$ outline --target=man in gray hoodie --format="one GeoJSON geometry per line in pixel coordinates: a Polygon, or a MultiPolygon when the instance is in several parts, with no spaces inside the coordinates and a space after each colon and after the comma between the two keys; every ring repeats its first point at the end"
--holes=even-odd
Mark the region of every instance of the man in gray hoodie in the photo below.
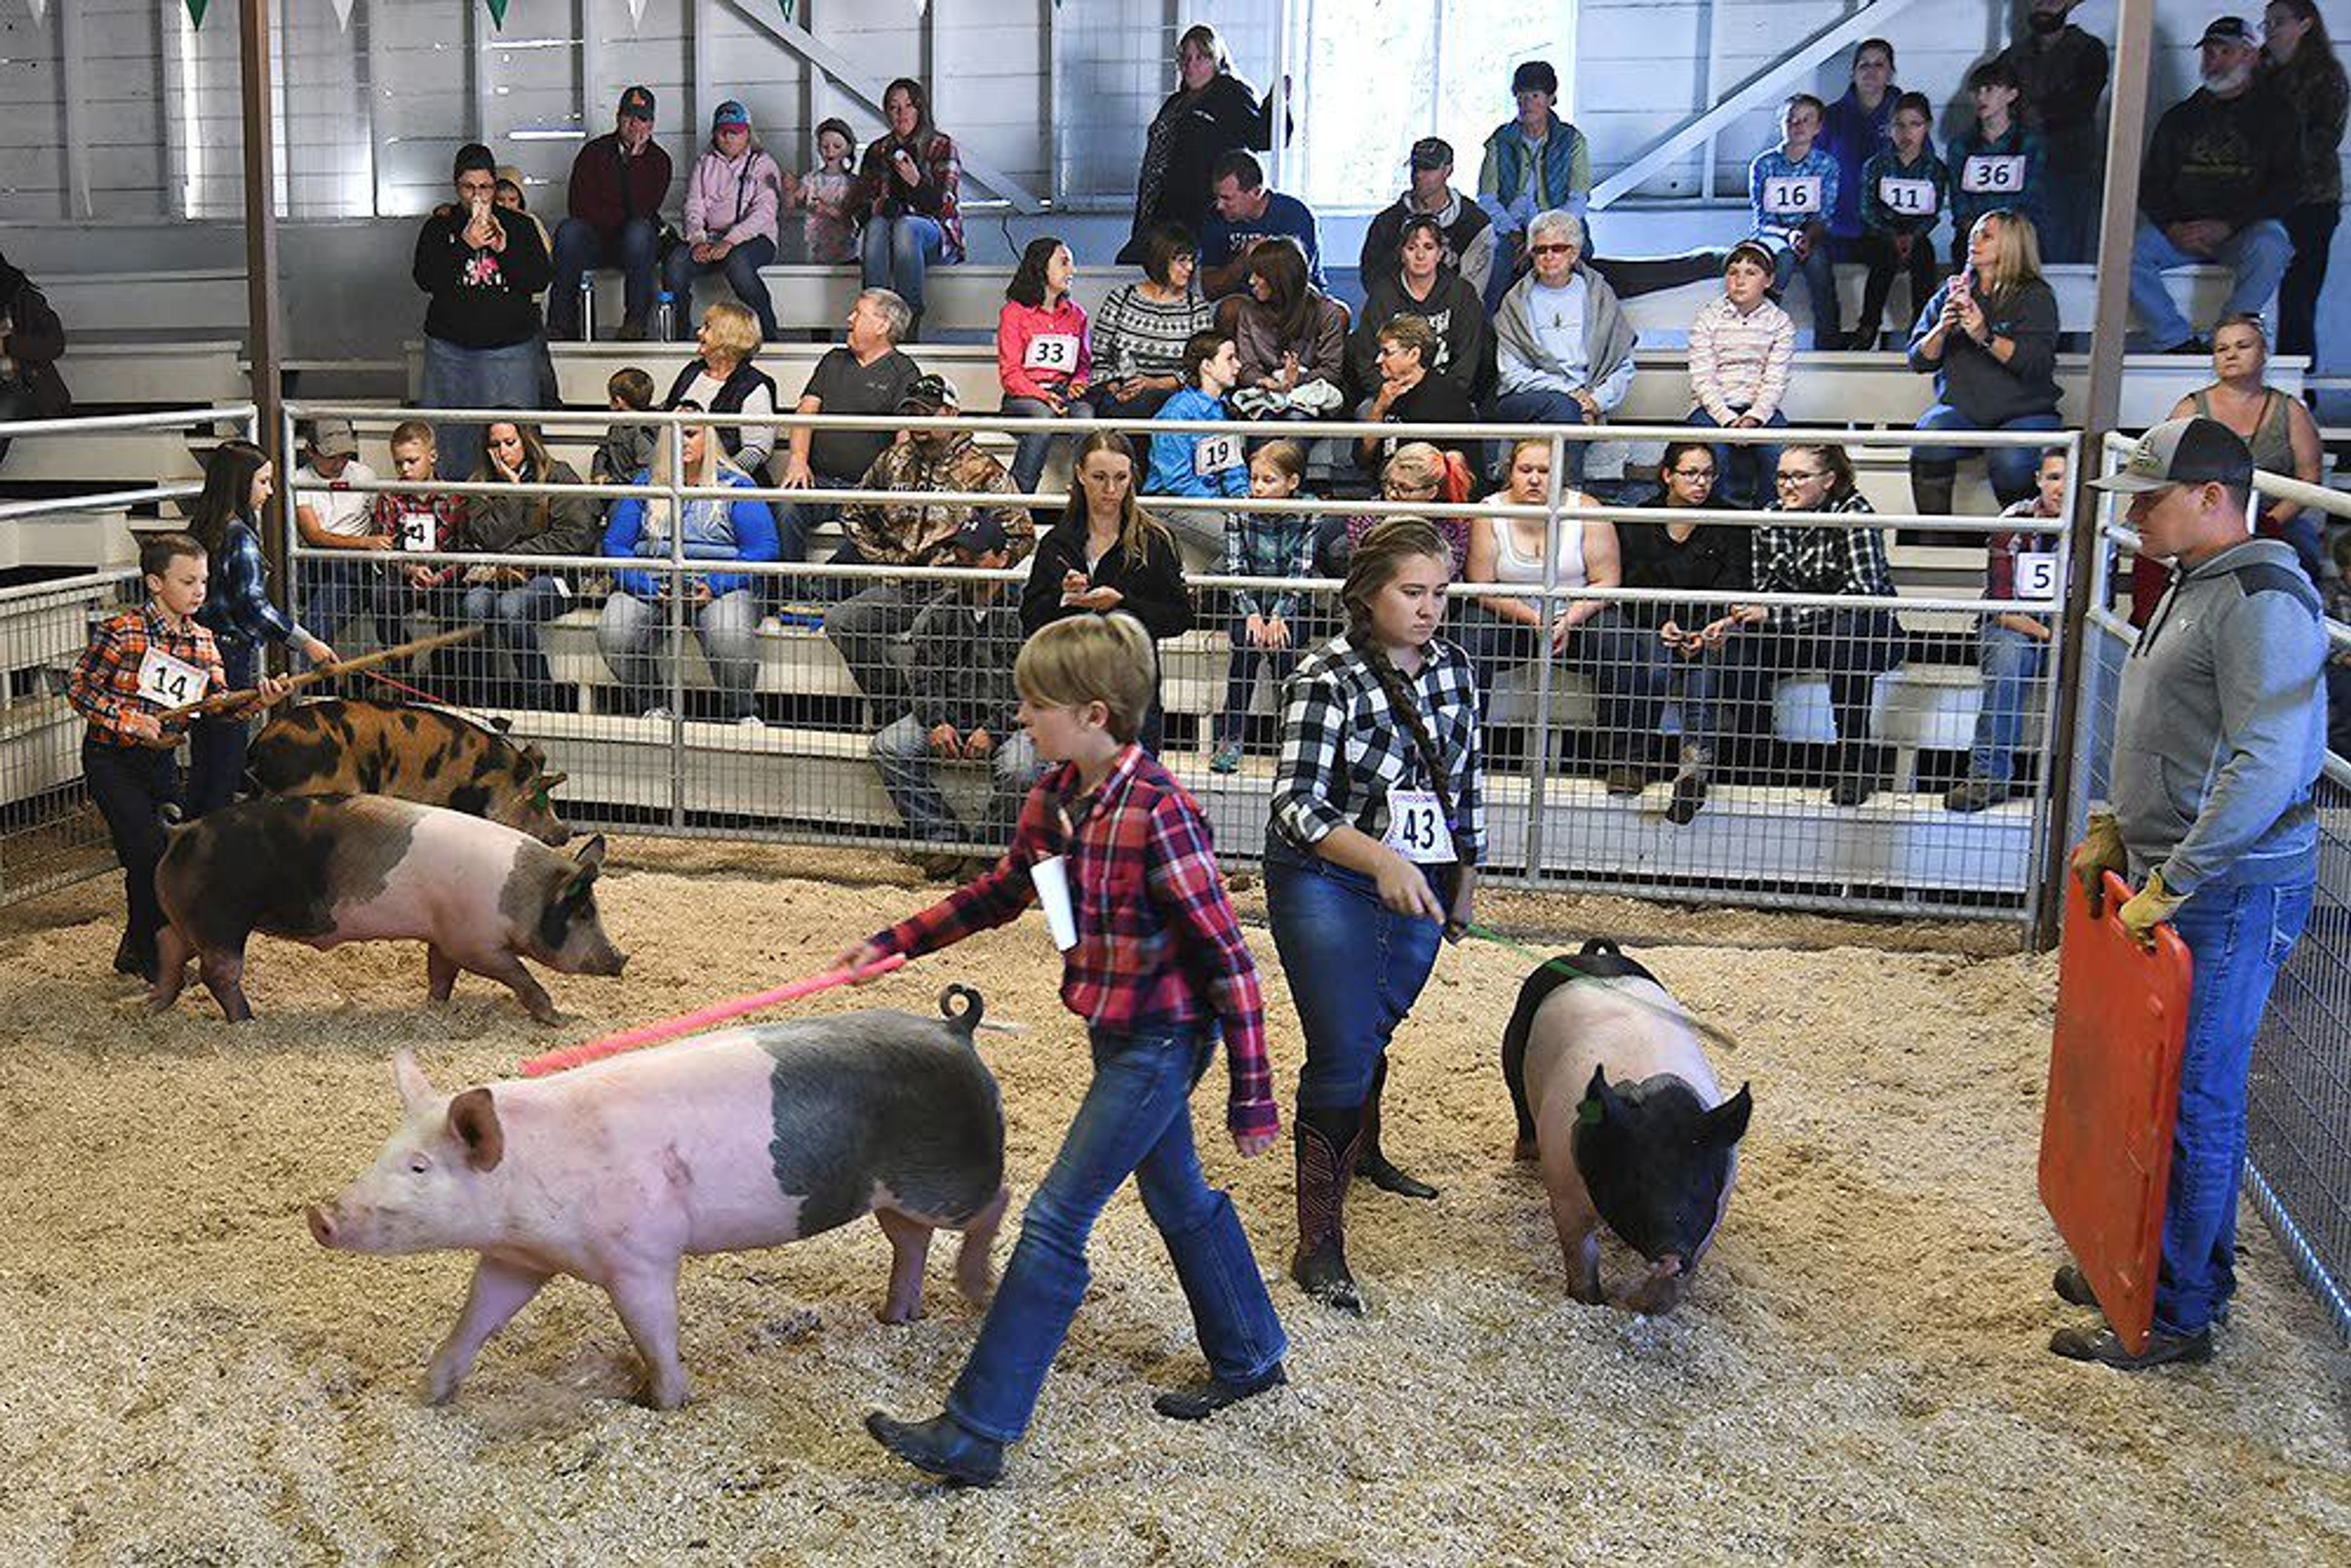
{"type": "MultiPolygon", "coordinates": [[[[2191,417],[2149,429],[2119,473],[2094,484],[2131,497],[2128,516],[2148,554],[2173,561],[2172,580],[2124,665],[2114,737],[2112,810],[2095,812],[2072,864],[2097,908],[2104,873],[2121,873],[2139,887],[2119,913],[2124,925],[2146,946],[2158,924],[2171,922],[2193,956],[2193,975],[2151,1337],[2136,1356],[2108,1330],[2061,1329],[2050,1342],[2055,1354],[2128,1370],[2210,1356],[2212,1331],[2233,1294],[2234,1233],[2252,1046],[2278,969],[2310,916],[2316,872],[2317,822],[2313,789],[2325,758],[2326,637],[2319,601],[2287,544],[2251,536],[2247,521],[2253,463],[2245,443],[2221,423],[2191,417]]],[[[2080,1270],[2069,1263],[2054,1280],[2058,1295],[2083,1306],[2097,1303],[2080,1270]]]]}

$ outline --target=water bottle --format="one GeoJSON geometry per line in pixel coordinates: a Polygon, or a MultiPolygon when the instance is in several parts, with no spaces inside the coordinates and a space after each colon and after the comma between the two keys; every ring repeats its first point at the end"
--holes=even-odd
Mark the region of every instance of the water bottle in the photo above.
{"type": "Polygon", "coordinates": [[[659,294],[653,312],[650,337],[657,342],[668,342],[676,340],[676,308],[674,293],[664,288],[659,294]]]}
{"type": "Polygon", "coordinates": [[[592,273],[583,273],[580,281],[578,294],[578,315],[580,340],[591,343],[595,338],[595,314],[594,277],[592,273]]]}

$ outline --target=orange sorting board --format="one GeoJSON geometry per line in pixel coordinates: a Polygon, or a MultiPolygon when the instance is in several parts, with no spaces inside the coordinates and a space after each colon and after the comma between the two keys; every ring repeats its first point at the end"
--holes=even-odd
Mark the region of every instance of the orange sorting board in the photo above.
{"type": "Polygon", "coordinates": [[[2185,944],[2168,925],[2158,928],[2154,951],[2142,950],[2122,926],[2117,913],[2130,892],[2118,876],[2106,874],[2104,915],[2093,917],[2078,880],[2067,875],[2056,1017],[2039,1163],[2039,1195],[2095,1293],[2110,1327],[2134,1354],[2143,1350],[2152,1323],[2162,1227],[2191,985],[2190,957],[2185,944]]]}

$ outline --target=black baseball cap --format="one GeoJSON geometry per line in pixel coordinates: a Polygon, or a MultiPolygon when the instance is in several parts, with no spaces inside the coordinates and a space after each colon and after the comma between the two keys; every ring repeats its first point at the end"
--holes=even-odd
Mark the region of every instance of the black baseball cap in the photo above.
{"type": "Polygon", "coordinates": [[[2242,47],[2256,47],[2261,40],[2250,25],[2239,16],[2226,16],[2216,18],[2209,24],[2199,41],[2199,46],[2217,42],[2242,47]]]}
{"type": "Polygon", "coordinates": [[[621,116],[652,121],[655,119],[655,96],[650,89],[642,85],[632,85],[625,89],[620,98],[618,111],[621,116]]]}
{"type": "Polygon", "coordinates": [[[926,373],[909,383],[897,406],[898,413],[935,413],[943,409],[959,409],[959,400],[952,385],[937,373],[926,373]]]}
{"type": "Polygon", "coordinates": [[[1008,546],[1008,537],[1002,522],[995,513],[987,511],[974,511],[951,538],[952,545],[977,558],[1007,549],[1008,546]]]}
{"type": "Polygon", "coordinates": [[[1455,161],[1454,149],[1442,138],[1431,136],[1415,141],[1410,152],[1410,166],[1416,170],[1432,170],[1451,166],[1455,161]]]}
{"type": "Polygon", "coordinates": [[[2089,481],[2094,487],[2120,494],[2140,494],[2182,484],[2220,483],[2238,489],[2252,486],[2254,464],[2246,441],[2220,422],[2201,416],[2164,422],[2146,431],[2117,474],[2089,481]]]}

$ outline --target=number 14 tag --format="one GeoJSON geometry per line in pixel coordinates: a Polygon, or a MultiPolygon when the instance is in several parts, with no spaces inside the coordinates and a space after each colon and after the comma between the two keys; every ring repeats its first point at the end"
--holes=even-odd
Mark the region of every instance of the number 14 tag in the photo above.
{"type": "Polygon", "coordinates": [[[1458,858],[1450,829],[1435,791],[1427,789],[1393,789],[1388,796],[1389,821],[1384,844],[1414,864],[1450,863],[1458,858]]]}

